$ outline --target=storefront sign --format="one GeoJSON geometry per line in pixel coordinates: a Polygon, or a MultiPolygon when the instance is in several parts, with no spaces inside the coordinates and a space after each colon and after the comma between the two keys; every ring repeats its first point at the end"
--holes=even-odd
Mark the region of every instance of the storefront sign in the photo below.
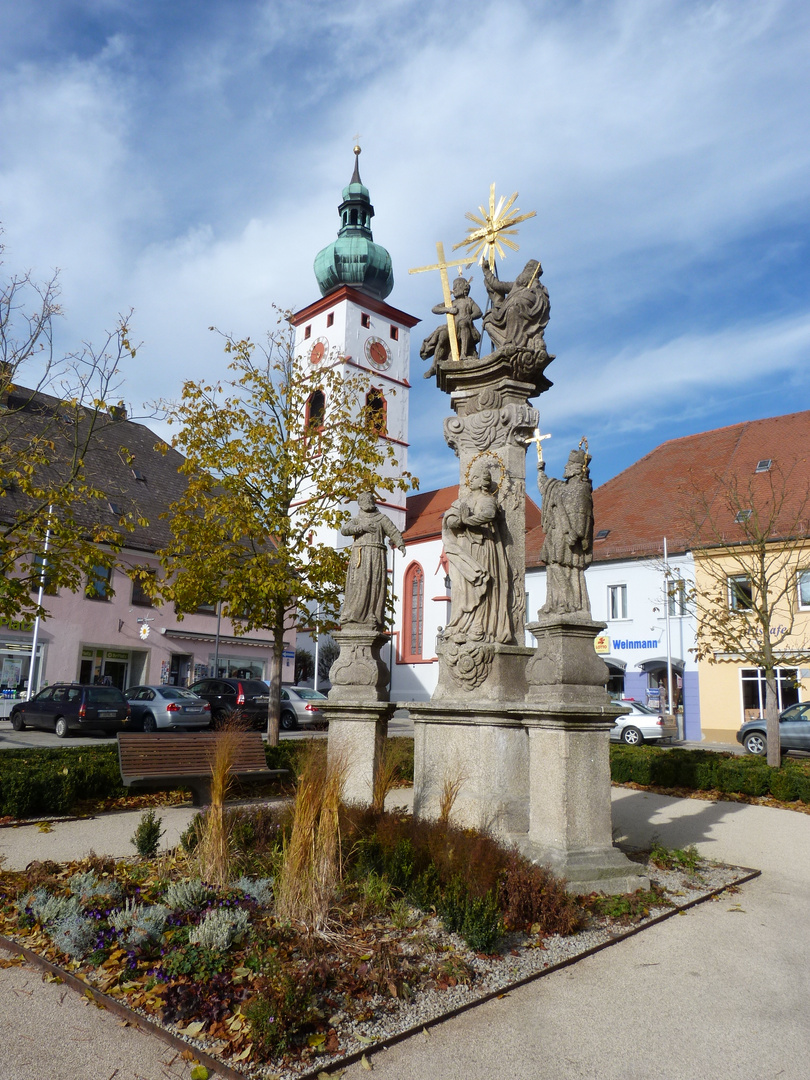
{"type": "Polygon", "coordinates": [[[81,657],[84,659],[92,659],[94,656],[94,650],[90,648],[83,648],[81,652],[81,657]]]}
{"type": "Polygon", "coordinates": [[[105,658],[110,660],[129,661],[129,652],[113,651],[108,651],[105,652],[105,658]]]}
{"type": "Polygon", "coordinates": [[[606,654],[610,653],[611,647],[611,640],[609,635],[605,634],[602,635],[598,635],[595,640],[595,650],[597,654],[606,654]]]}
{"type": "Polygon", "coordinates": [[[12,631],[27,632],[33,632],[34,621],[16,620],[11,620],[4,617],[0,617],[0,628],[4,627],[12,631]]]}
{"type": "Polygon", "coordinates": [[[640,640],[630,639],[613,639],[613,645],[614,649],[628,651],[655,649],[658,648],[659,642],[655,639],[640,640]]]}

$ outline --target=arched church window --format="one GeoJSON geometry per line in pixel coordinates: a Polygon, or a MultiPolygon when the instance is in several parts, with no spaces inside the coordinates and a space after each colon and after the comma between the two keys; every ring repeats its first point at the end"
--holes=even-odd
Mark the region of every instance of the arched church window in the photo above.
{"type": "Polygon", "coordinates": [[[324,420],[325,410],[325,397],[324,392],[318,389],[311,394],[307,402],[305,423],[307,430],[322,428],[324,420]]]}
{"type": "Polygon", "coordinates": [[[371,387],[366,396],[366,416],[369,427],[379,435],[384,435],[387,431],[387,403],[381,388],[371,387]]]}
{"type": "Polygon", "coordinates": [[[423,569],[419,563],[413,562],[408,567],[405,574],[403,588],[404,599],[402,644],[405,661],[423,659],[424,608],[424,595],[425,589],[423,569]]]}

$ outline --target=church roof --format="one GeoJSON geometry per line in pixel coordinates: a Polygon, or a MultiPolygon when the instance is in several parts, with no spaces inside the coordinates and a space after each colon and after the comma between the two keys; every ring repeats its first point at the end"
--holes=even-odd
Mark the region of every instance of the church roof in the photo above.
{"type": "MultiPolygon", "coordinates": [[[[441,536],[442,520],[444,514],[459,494],[459,485],[455,485],[444,488],[420,493],[407,497],[406,526],[403,536],[406,542],[418,542],[437,538],[441,536]]],[[[526,501],[526,513],[527,529],[538,527],[540,520],[540,510],[527,494],[526,501]]]]}
{"type": "Polygon", "coordinates": [[[368,189],[362,183],[359,173],[359,146],[354,146],[355,162],[353,176],[342,192],[343,200],[338,209],[341,219],[341,226],[336,240],[321,250],[315,258],[314,269],[321,295],[325,296],[344,285],[351,286],[383,301],[393,289],[394,279],[390,254],[381,245],[374,243],[370,225],[374,212],[368,189]]]}

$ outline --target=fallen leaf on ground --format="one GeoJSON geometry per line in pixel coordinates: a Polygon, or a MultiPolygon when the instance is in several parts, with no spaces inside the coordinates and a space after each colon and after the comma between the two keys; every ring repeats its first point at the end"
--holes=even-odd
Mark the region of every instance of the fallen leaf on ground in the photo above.
{"type": "Polygon", "coordinates": [[[365,1054],[363,1054],[361,1058],[361,1065],[365,1070],[369,1071],[373,1071],[373,1066],[365,1054]]]}

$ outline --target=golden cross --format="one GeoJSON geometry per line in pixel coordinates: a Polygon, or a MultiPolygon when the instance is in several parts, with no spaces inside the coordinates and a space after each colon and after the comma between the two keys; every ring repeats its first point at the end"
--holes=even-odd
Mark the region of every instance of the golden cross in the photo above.
{"type": "Polygon", "coordinates": [[[543,462],[542,450],[541,442],[551,437],[551,433],[542,435],[539,428],[536,428],[533,435],[526,439],[526,446],[533,442],[537,447],[538,463],[543,462]]]}
{"type": "MultiPolygon", "coordinates": [[[[443,292],[444,306],[449,308],[454,304],[447,273],[448,267],[469,266],[471,262],[470,258],[451,261],[446,261],[442,242],[437,242],[436,247],[438,260],[436,264],[410,269],[410,274],[436,270],[440,271],[443,292]]],[[[460,359],[455,324],[455,317],[447,312],[447,324],[452,357],[457,363],[460,359]]]]}
{"type": "Polygon", "coordinates": [[[361,138],[362,137],[358,132],[354,137],[354,143],[357,144],[361,138]]]}

